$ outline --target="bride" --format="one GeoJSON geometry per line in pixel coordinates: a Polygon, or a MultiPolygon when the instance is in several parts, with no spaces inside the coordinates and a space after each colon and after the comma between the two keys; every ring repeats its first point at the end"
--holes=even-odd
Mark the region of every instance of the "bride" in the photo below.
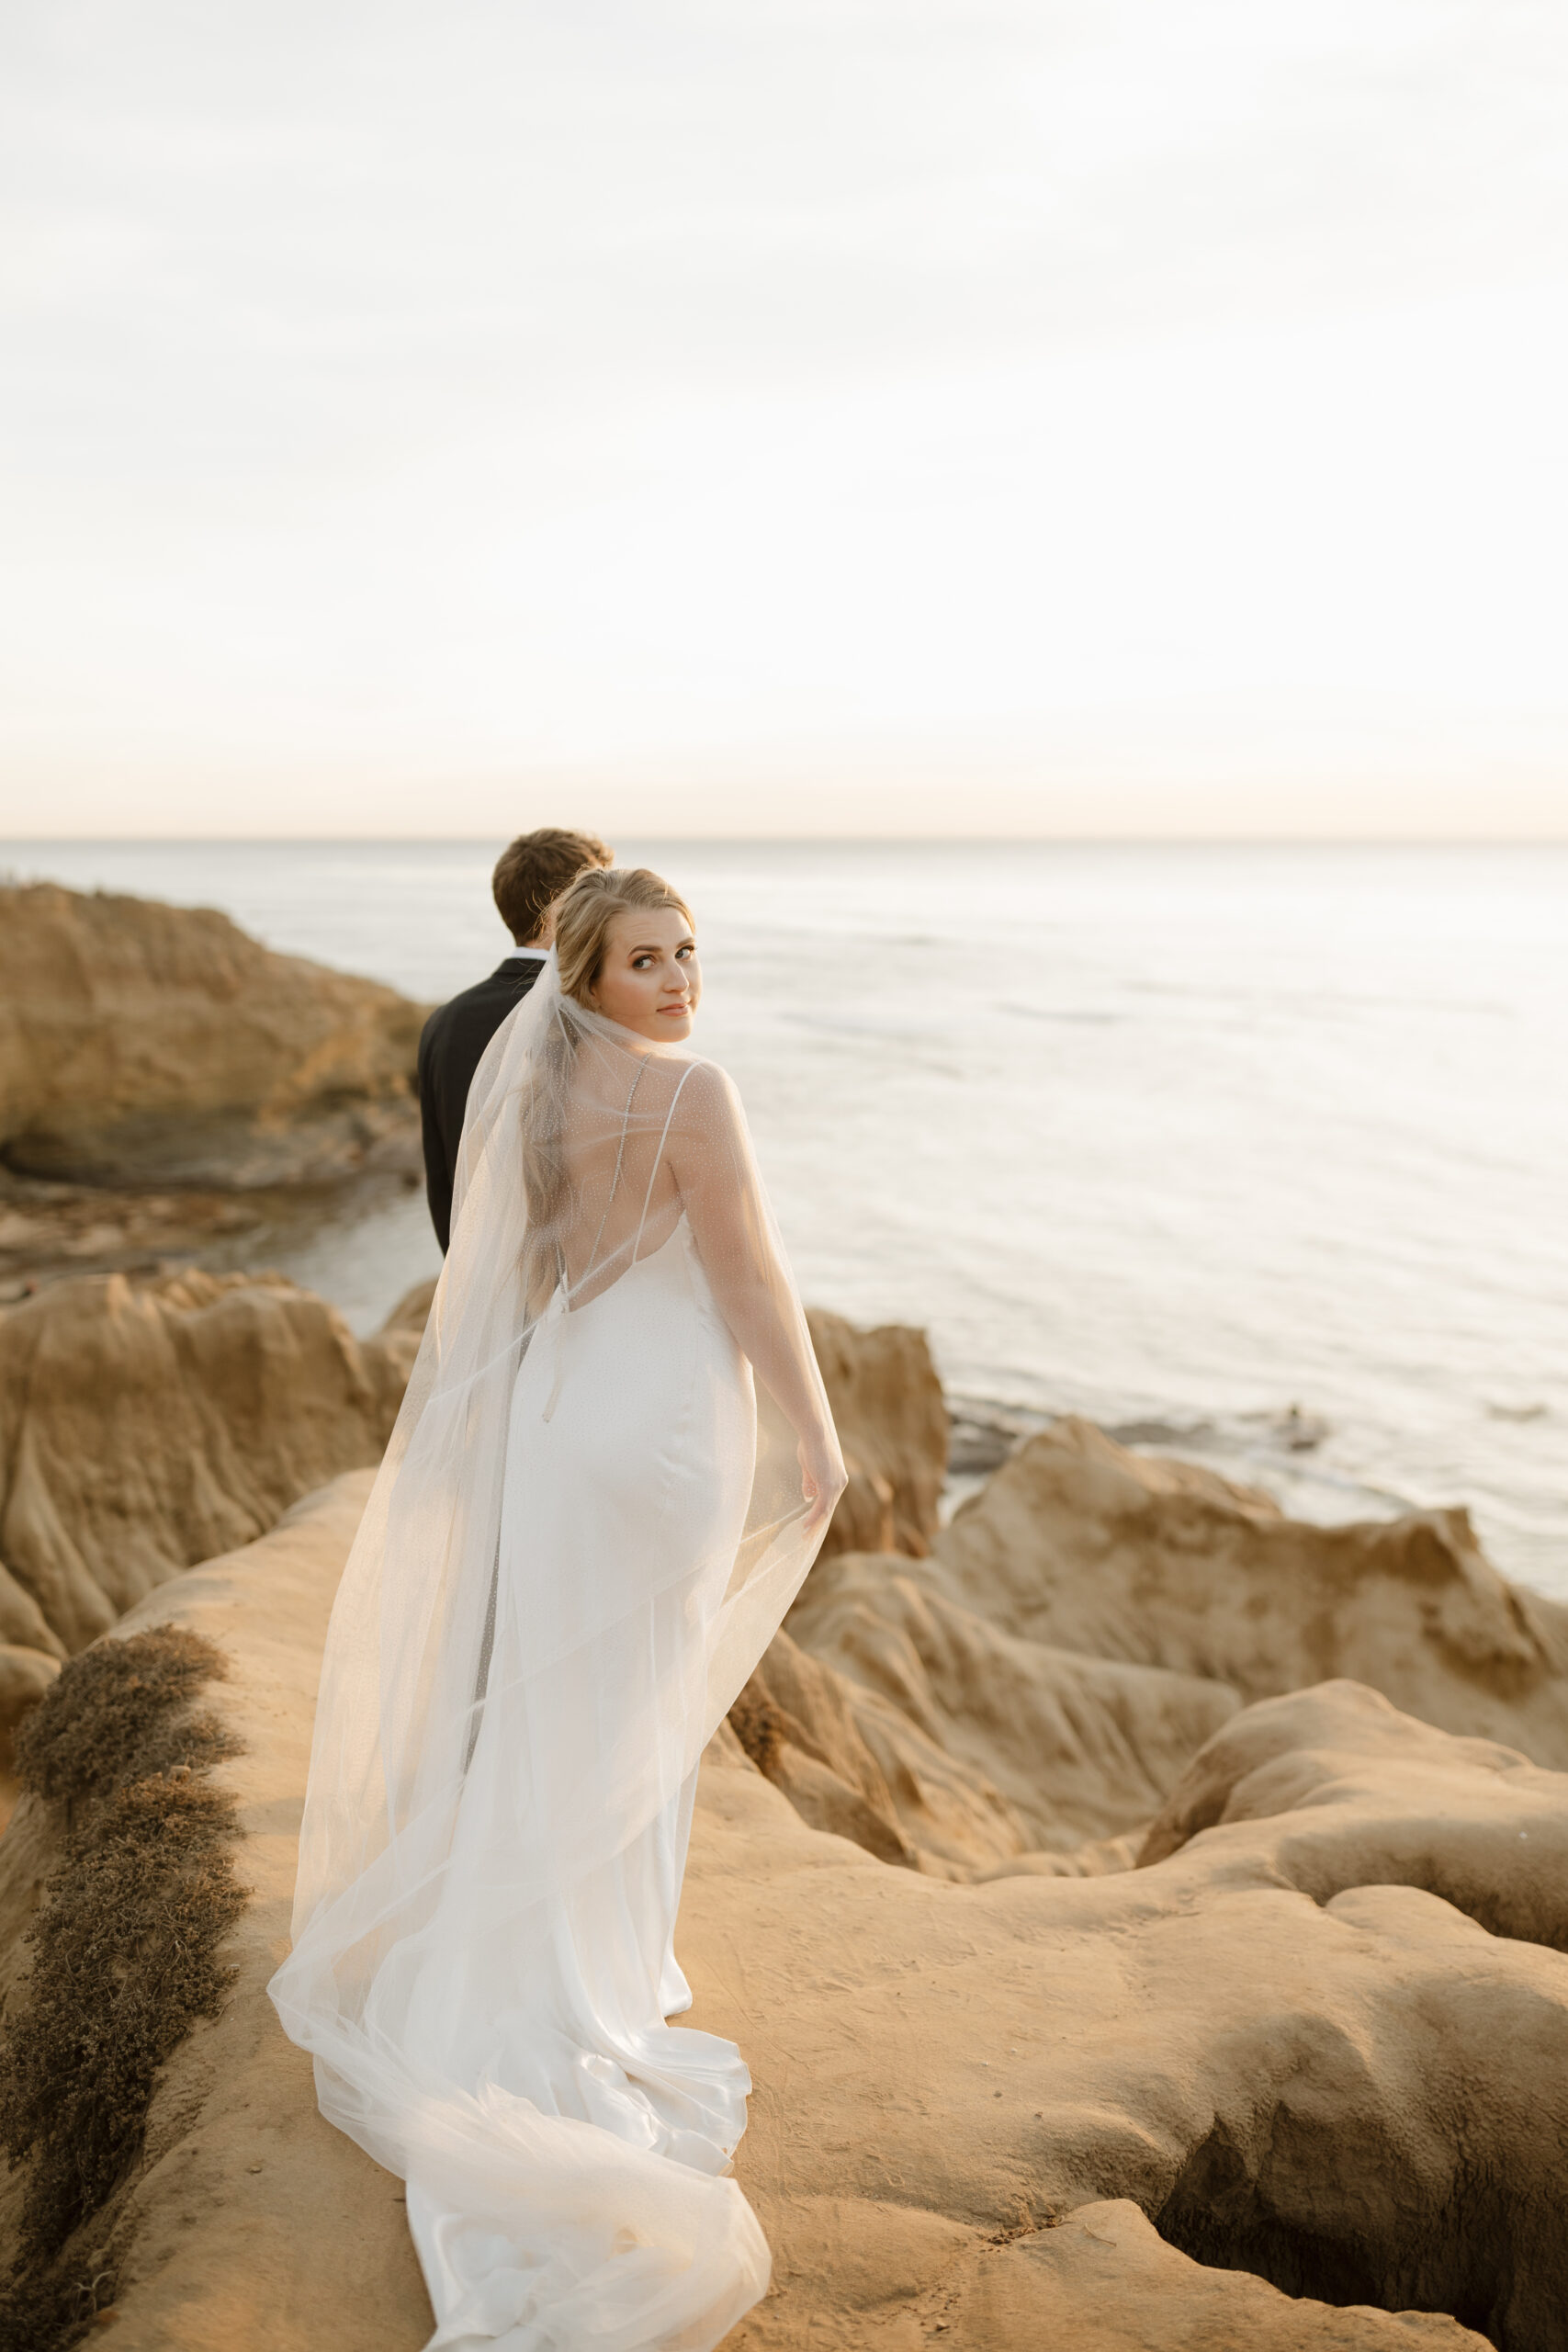
{"type": "Polygon", "coordinates": [[[729,2171],[751,2083],[733,2043],[665,2021],[692,2002],[672,1946],[699,1758],[800,1586],[843,1483],[843,1467],[804,1320],[729,1080],[686,1047],[702,985],[690,913],[674,890],[649,871],[589,870],[560,902],[551,963],[494,1038],[474,1079],[458,1159],[452,1242],[409,1390],[342,1581],[326,1645],[302,1834],[291,1953],[269,1987],[287,2032],[312,2054],[321,2112],[407,2183],[408,2217],[438,2323],[431,2346],[528,2352],[708,2352],[765,2290],[767,2243],[729,2171]]]}

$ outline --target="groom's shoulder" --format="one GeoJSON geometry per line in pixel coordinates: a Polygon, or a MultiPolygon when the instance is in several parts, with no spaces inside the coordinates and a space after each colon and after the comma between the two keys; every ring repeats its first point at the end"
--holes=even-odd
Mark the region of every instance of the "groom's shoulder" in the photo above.
{"type": "Polygon", "coordinates": [[[420,1042],[421,1060],[443,1050],[448,1044],[483,1031],[488,1038],[519,999],[529,991],[540,967],[531,963],[513,965],[509,961],[434,1009],[425,1021],[420,1042]]]}

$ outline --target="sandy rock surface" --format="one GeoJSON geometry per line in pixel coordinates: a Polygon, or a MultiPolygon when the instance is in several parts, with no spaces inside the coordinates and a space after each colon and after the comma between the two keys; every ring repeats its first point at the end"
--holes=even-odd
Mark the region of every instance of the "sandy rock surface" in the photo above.
{"type": "MultiPolygon", "coordinates": [[[[1093,1878],[1017,1876],[968,1886],[888,1863],[809,1825],[726,1736],[704,1769],[679,1941],[703,2027],[738,2036],[757,2083],[738,2169],[776,2250],[774,2291],[729,2340],[760,2352],[953,2342],[975,2352],[1263,2346],[1269,2352],[1477,2346],[1551,2352],[1568,2301],[1568,1781],[1487,1741],[1452,1738],[1343,1681],[1238,1712],[1190,1763],[1154,1826],[1151,1866],[1093,1878]]],[[[415,2350],[429,2322],[395,2184],[318,2118],[308,2065],[279,2035],[261,1989],[285,1938],[316,1670],[332,1591],[368,1481],[346,1476],[251,1547],[163,1586],[126,1623],[187,1623],[223,1646],[238,1671],[211,1694],[246,1745],[221,1771],[241,1800],[251,1904],[232,1946],[242,1976],[220,2022],[194,2033],[164,2072],[141,2165],[98,2231],[123,2246],[115,2340],[140,2352],[415,2350]]],[[[1,1980],[14,1997],[17,1936],[49,1850],[48,1808],[28,1798],[0,1848],[1,1980]]]]}
{"type": "MultiPolygon", "coordinates": [[[[914,1849],[950,1866],[946,1874],[971,1876],[1026,1854],[1075,1853],[1088,1841],[1122,1838],[1146,1823],[1171,1791],[1192,1753],[1242,1702],[1228,1685],[1191,1675],[1074,1653],[1014,1634],[963,1604],[955,1580],[941,1557],[916,1562],[850,1554],[820,1564],[791,1613],[786,1635],[832,1673],[843,1703],[880,1763],[900,1826],[914,1849]]],[[[760,1672],[769,1683],[778,1679],[772,1651],[760,1672]]]]}
{"type": "MultiPolygon", "coordinates": [[[[1562,2352],[1568,2333],[1568,1779],[1554,1770],[1564,1715],[1562,1613],[1496,1578],[1454,1513],[1332,1532],[1301,1525],[1211,1474],[1135,1457],[1081,1424],[1029,1441],[941,1534],[933,1496],[946,1426],[919,1336],[812,1321],[862,1490],[704,1765],[679,1939],[703,2025],[740,2041],[758,2086],[737,2170],[775,2247],[775,2290],[730,2340],[759,2352],[956,2344],[972,2352],[1475,2347],[1562,2352]],[[844,1548],[871,1497],[889,1552],[844,1548]]],[[[301,1504],[300,1490],[379,1453],[419,1339],[427,1285],[373,1342],[355,1342],[322,1303],[283,1283],[193,1277],[135,1287],[118,1280],[67,1283],[0,1320],[2,1708],[23,1709],[82,1641],[170,1622],[215,1640],[233,1669],[206,1694],[243,1750],[218,1771],[240,1804],[248,1905],[231,1948],[240,1976],[220,2018],[191,2032],[162,2072],[141,2158],[71,2250],[86,2278],[114,2276],[117,2341],[147,2351],[392,2352],[423,2345],[430,2322],[396,2184],[319,2119],[309,2067],[282,2038],[262,1990],[286,1940],[321,1641],[371,1472],[355,1467],[301,1504]]],[[[0,1843],[0,1996],[9,2023],[25,2015],[26,1924],[62,1846],[58,1807],[28,1796],[0,1843]]],[[[0,2186],[0,2225],[14,2226],[24,2182],[0,2186]]]]}
{"type": "Polygon", "coordinates": [[[1067,1419],[1028,1441],[936,1540],[936,1554],[970,1609],[1008,1632],[1077,1653],[1169,1669],[1226,1684],[1247,1702],[1340,1675],[1379,1689],[1400,1707],[1448,1730],[1508,1739],[1545,1765],[1568,1766],[1568,1607],[1508,1584],[1482,1555],[1463,1510],[1414,1513],[1393,1521],[1325,1528],[1286,1518],[1269,1498],[1197,1466],[1135,1456],[1088,1423],[1067,1419]]]}
{"type": "Polygon", "coordinates": [[[1506,1584],[1478,1551],[1461,1511],[1413,1514],[1393,1521],[1325,1529],[1286,1519],[1269,1500],[1199,1468],[1134,1455],[1083,1422],[1066,1421],[1026,1442],[940,1535],[927,1558],[842,1552],[819,1562],[735,1713],[750,1757],[813,1826],[852,1838],[880,1859],[959,1881],[1020,1873],[1095,1875],[1129,1865],[1196,1750],[1249,1700],[1350,1675],[1434,1725],[1506,1740],[1542,1765],[1568,1764],[1568,1610],[1506,1584]]]}
{"type": "Polygon", "coordinates": [[[345,1468],[379,1460],[418,1345],[419,1327],[395,1316],[378,1337],[358,1341],[326,1302],[277,1278],[187,1273],[134,1285],[120,1276],[81,1277],[0,1313],[0,1711],[44,1670],[36,1660],[68,1657],[104,1632],[151,1589],[184,1568],[260,1535],[298,1498],[345,1468]]]}
{"type": "MultiPolygon", "coordinates": [[[[156,1193],[89,1185],[71,1185],[18,1176],[0,1160],[0,1304],[13,1304],[54,1281],[87,1272],[155,1272],[205,1250],[241,1250],[258,1238],[266,1219],[262,1202],[271,1207],[279,1196],[186,1190],[156,1193]]],[[[391,1179],[379,1179],[378,1187],[385,1193],[391,1179]]],[[[286,1205],[294,1209],[297,1196],[285,1194],[286,1205]]]]}
{"type": "MultiPolygon", "coordinates": [[[[208,1635],[234,1661],[231,1679],[202,1699],[243,1741],[244,1753],[218,1774],[238,1795],[245,1835],[238,1870],[252,1896],[228,1952],[240,1975],[220,2020],[197,2026],[163,2073],[141,2163],[115,2202],[80,2234],[79,2270],[88,2279],[103,2269],[118,2239],[133,2248],[116,2311],[114,2343],[152,2352],[311,2352],[421,2346],[431,2327],[427,2302],[407,2231],[400,2187],[316,2114],[310,2062],[284,2039],[262,1989],[287,1941],[321,1651],[334,1589],[372,1478],[367,1471],[348,1475],[249,1547],[166,1583],[123,1620],[119,1634],[174,1622],[208,1635]]],[[[0,1988],[10,2018],[27,1955],[19,1939],[59,1838],[51,1806],[26,1796],[0,1843],[0,1988]]],[[[21,2184],[15,2178],[0,2189],[0,2220],[12,2224],[21,2184]]]]}
{"type": "Polygon", "coordinates": [[[367,1164],[417,1159],[414,1058],[424,1012],[388,988],[265,949],[219,912],[41,885],[0,888],[0,1156],[10,1168],[37,1177],[232,1186],[326,1180],[367,1164]]]}
{"type": "Polygon", "coordinates": [[[698,2022],[741,2038],[759,2086],[739,2167],[778,2252],[778,2292],[736,2333],[737,2345],[925,2345],[942,2330],[965,2346],[1475,2343],[1445,2310],[1512,2348],[1560,2346],[1568,2273],[1562,2199],[1568,2191],[1568,1962],[1558,1950],[1496,1935],[1422,1883],[1417,1865],[1516,1923],[1520,1842],[1540,1841],[1540,1883],[1568,1852],[1568,1782],[1481,1743],[1457,1742],[1400,1715],[1361,1687],[1340,1684],[1247,1712],[1220,1735],[1245,1766],[1254,1715],[1269,1718],[1258,1742],[1292,1763],[1285,1812],[1258,1812],[1203,1833],[1151,1868],[1093,1879],[1018,1877],[962,1888],[882,1865],[787,1819],[756,1773],[709,1771],[682,1917],[682,1956],[697,1969],[698,2022]]]}
{"type": "Polygon", "coordinates": [[[807,1311],[810,1334],[830,1402],[850,1478],[824,1544],[824,1556],[852,1550],[886,1551],[923,1557],[937,1532],[941,1498],[947,1470],[949,1423],[946,1403],[923,1330],[895,1324],[864,1330],[820,1308],[807,1311]]]}

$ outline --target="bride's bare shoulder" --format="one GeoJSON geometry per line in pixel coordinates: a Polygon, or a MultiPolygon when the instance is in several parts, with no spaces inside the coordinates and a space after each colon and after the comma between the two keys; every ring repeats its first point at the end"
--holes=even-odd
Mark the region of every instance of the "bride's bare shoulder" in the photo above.
{"type": "Polygon", "coordinates": [[[716,1062],[699,1055],[683,1053],[670,1057],[668,1080],[677,1120],[682,1125],[730,1131],[744,1122],[739,1094],[728,1072],[716,1062]]]}

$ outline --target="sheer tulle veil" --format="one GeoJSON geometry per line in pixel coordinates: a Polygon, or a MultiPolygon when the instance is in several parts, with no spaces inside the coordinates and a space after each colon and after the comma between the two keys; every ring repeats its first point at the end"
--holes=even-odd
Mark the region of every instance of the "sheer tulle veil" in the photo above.
{"type": "Polygon", "coordinates": [[[464,1943],[525,1948],[530,1927],[633,1845],[689,1789],[701,1754],[785,1612],[817,1550],[834,1492],[803,1492],[802,1451],[837,1448],[803,1317],[732,1086],[690,1047],[650,1044],[562,996],[553,959],[492,1040],[473,1081],[456,1179],[452,1241],[407,1393],[341,1581],[327,1637],[300,1844],[292,1950],[269,1987],[287,2032],[313,2054],[321,2110],[384,2165],[532,2247],[526,2309],[544,2313],[539,2278],[548,2272],[558,2313],[583,2297],[580,2325],[501,2314],[434,2341],[707,2346],[762,2291],[767,2252],[743,2199],[694,2140],[626,2145],[606,2130],[454,2078],[441,2030],[426,2030],[433,1968],[454,1999],[449,1933],[460,1874],[464,1943]],[[534,1508],[509,1422],[525,1363],[541,1441],[557,1412],[592,1411],[594,1308],[637,1269],[615,1310],[639,1357],[615,1374],[658,1383],[665,1340],[642,1272],[684,1223],[734,1343],[733,1394],[709,1401],[737,1509],[695,1560],[656,1480],[637,1554],[561,1572],[558,1495],[534,1508]],[[489,1766],[485,1860],[461,1860],[479,1833],[463,1798],[505,1729],[505,1762],[489,1766]]]}

